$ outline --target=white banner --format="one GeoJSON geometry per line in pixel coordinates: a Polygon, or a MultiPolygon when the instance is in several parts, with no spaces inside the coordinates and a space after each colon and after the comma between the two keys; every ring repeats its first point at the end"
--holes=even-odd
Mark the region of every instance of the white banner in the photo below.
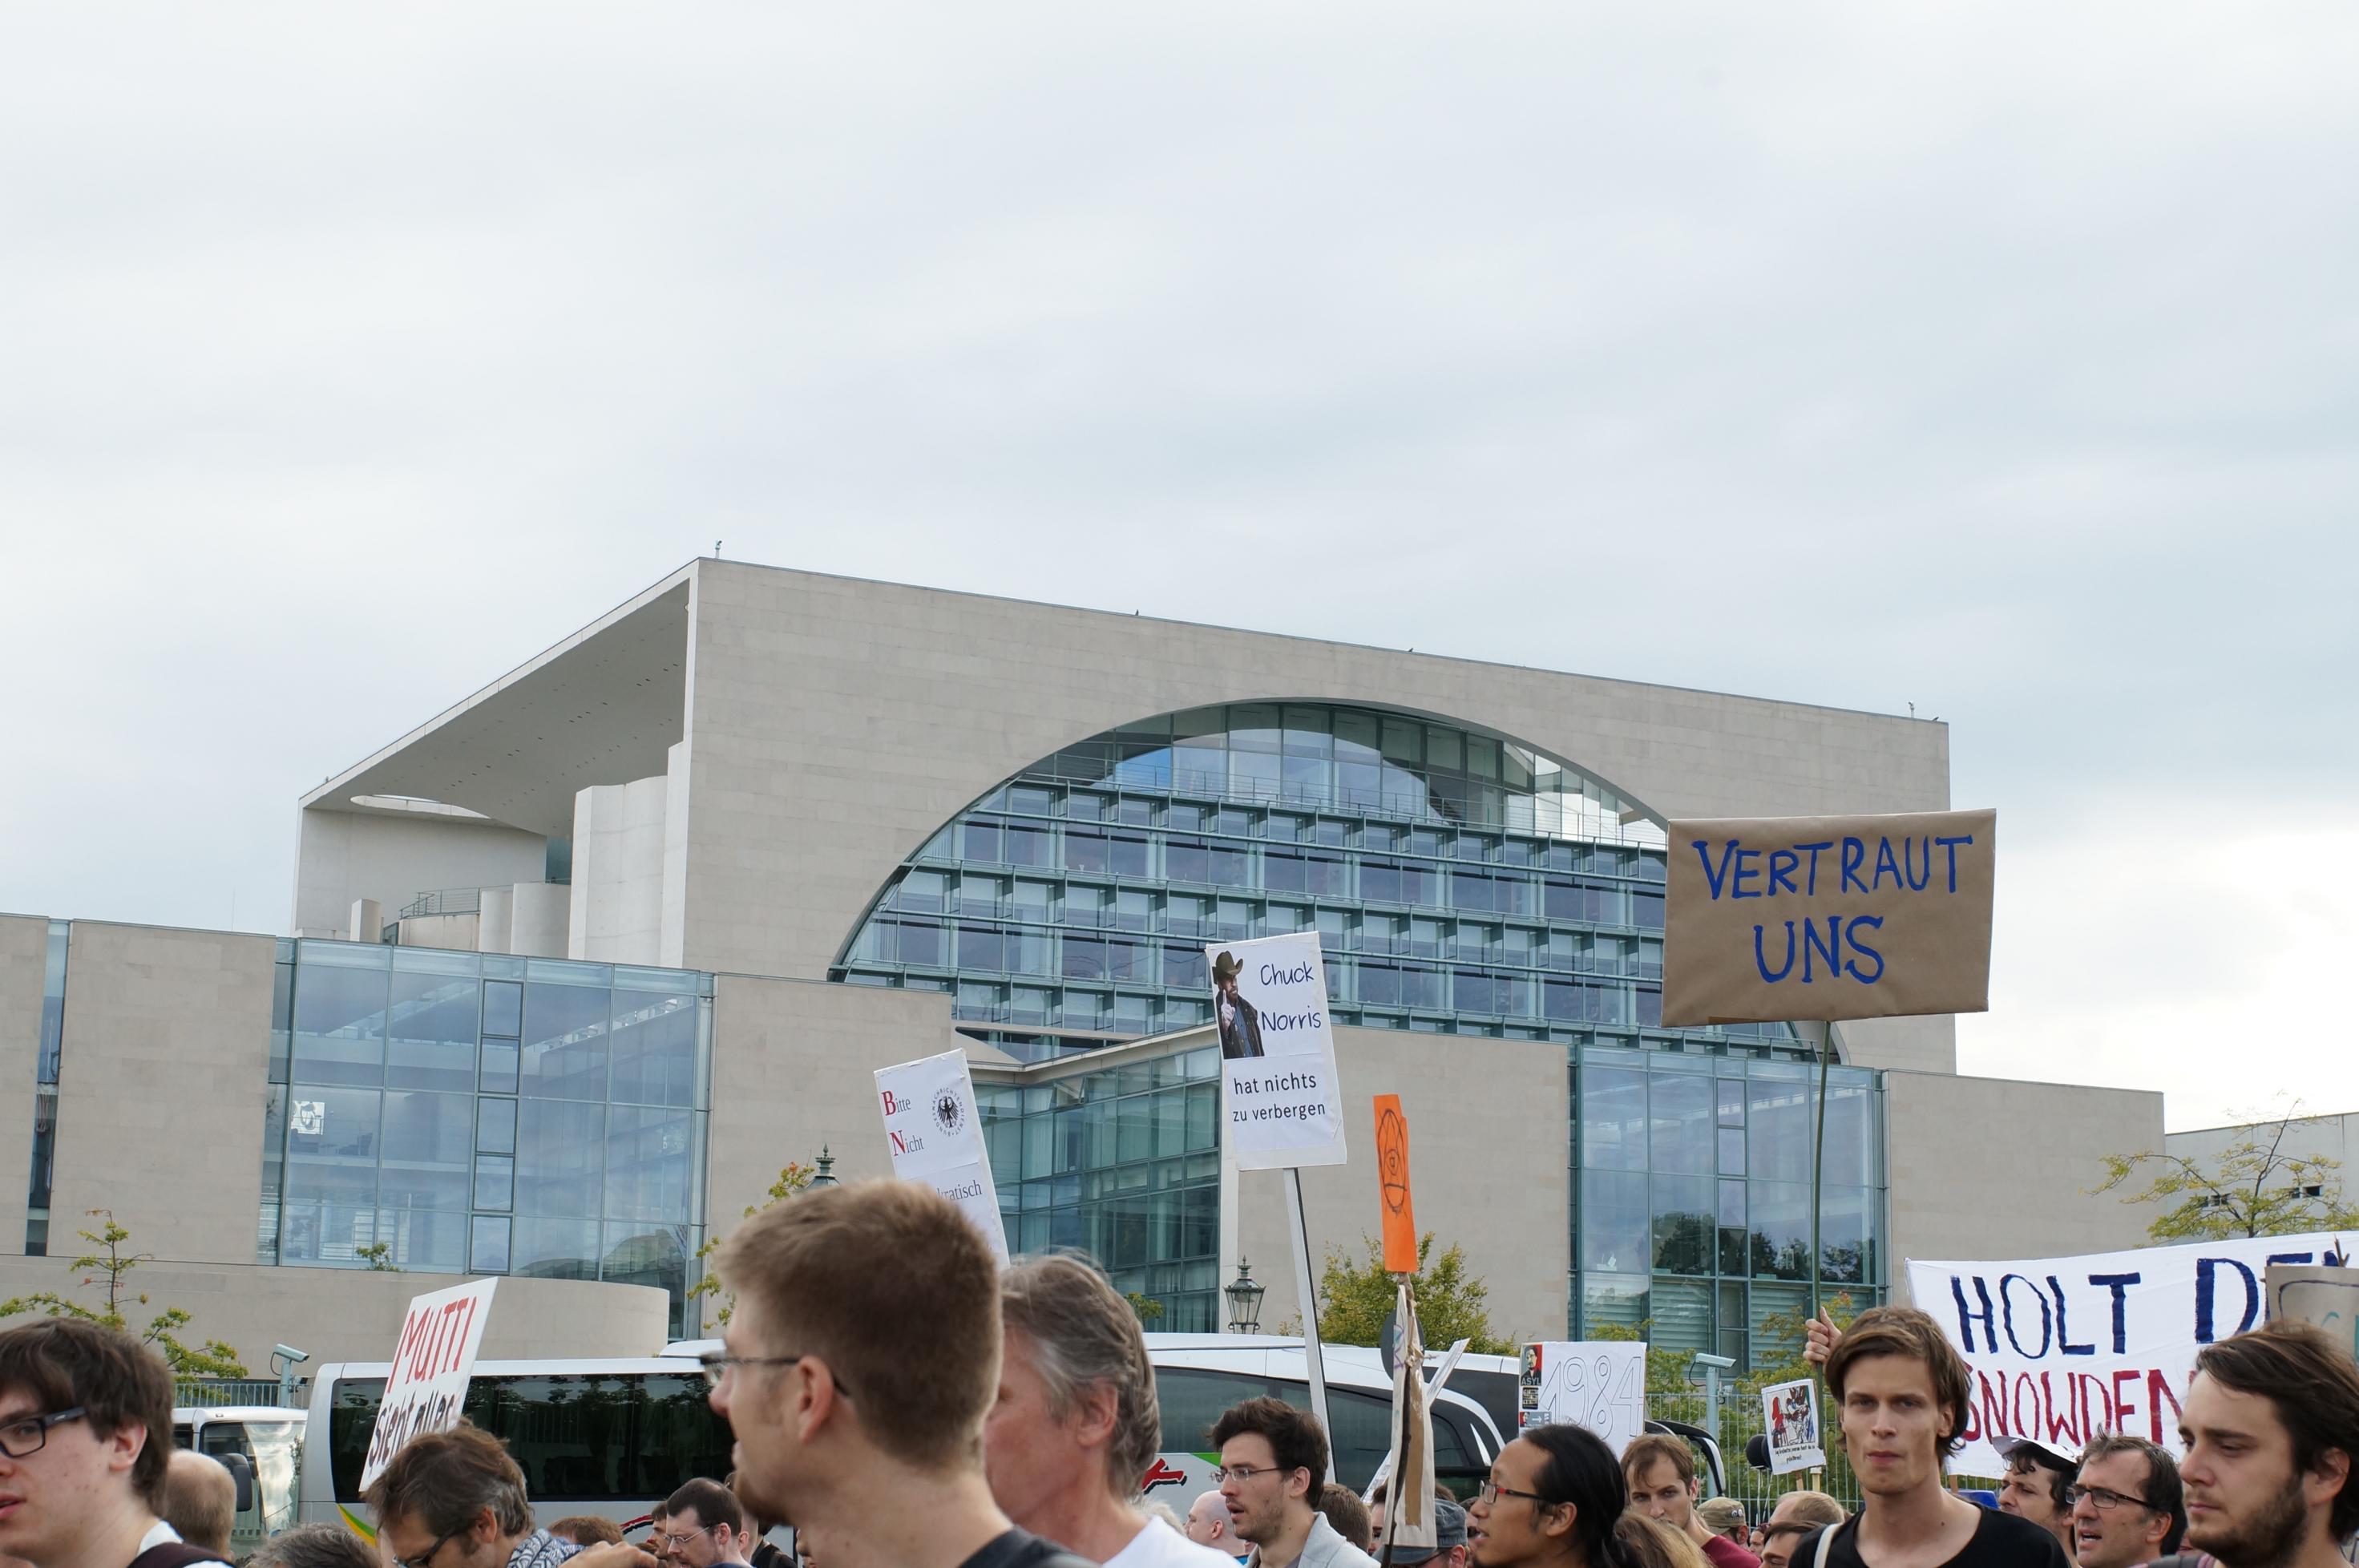
{"type": "Polygon", "coordinates": [[[875,1071],[875,1077],[895,1176],[926,1183],[953,1201],[984,1233],[997,1257],[1006,1261],[1008,1250],[965,1052],[954,1051],[875,1071]]]}
{"type": "Polygon", "coordinates": [[[2178,1454],[2177,1424],[2197,1349],[2256,1325],[2266,1317],[2265,1272],[2271,1263],[2340,1263],[2345,1238],[2321,1234],[2205,1242],[2059,1258],[1995,1262],[1907,1262],[1912,1300],[1937,1321],[1973,1369],[1965,1450],[1950,1463],[1953,1473],[1995,1477],[2006,1470],[1989,1440],[1995,1436],[2032,1436],[2071,1453],[2101,1430],[2140,1435],[2178,1454]]]}
{"type": "Polygon", "coordinates": [[[364,1489],[373,1483],[401,1447],[417,1435],[447,1430],[460,1421],[466,1389],[487,1322],[496,1279],[485,1279],[414,1297],[408,1309],[375,1423],[359,1486],[364,1489]]]}
{"type": "Polygon", "coordinates": [[[1618,1457],[1629,1442],[1645,1430],[1646,1345],[1644,1342],[1607,1341],[1600,1342],[1536,1342],[1522,1347],[1519,1426],[1562,1423],[1584,1426],[1600,1435],[1618,1457]]]}
{"type": "Polygon", "coordinates": [[[1205,952],[1214,984],[1215,1022],[1223,1051],[1224,1097],[1228,1119],[1223,1143],[1228,1158],[1241,1171],[1343,1163],[1346,1160],[1333,1044],[1319,935],[1306,932],[1207,946],[1205,952]]]}
{"type": "Polygon", "coordinates": [[[1765,1387],[1762,1391],[1764,1420],[1771,1454],[1771,1474],[1779,1475],[1823,1467],[1826,1462],[1821,1438],[1820,1414],[1816,1383],[1807,1378],[1765,1387]]]}

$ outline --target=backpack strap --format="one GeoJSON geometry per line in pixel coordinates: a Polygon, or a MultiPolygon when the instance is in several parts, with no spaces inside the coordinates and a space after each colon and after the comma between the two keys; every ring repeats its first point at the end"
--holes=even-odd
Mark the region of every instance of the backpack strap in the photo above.
{"type": "Polygon", "coordinates": [[[1832,1544],[1842,1527],[1838,1525],[1830,1525],[1821,1530],[1814,1560],[1814,1568],[1827,1568],[1831,1559],[1832,1544]]]}
{"type": "Polygon", "coordinates": [[[228,1561],[209,1550],[182,1541],[167,1541],[148,1549],[133,1559],[127,1568],[196,1568],[200,1564],[223,1563],[228,1561]]]}

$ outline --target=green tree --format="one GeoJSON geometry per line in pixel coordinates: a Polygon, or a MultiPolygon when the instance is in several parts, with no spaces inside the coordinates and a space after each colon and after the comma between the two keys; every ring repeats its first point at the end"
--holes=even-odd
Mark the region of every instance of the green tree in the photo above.
{"type": "Polygon", "coordinates": [[[389,1242],[381,1241],[355,1248],[355,1255],[365,1261],[370,1271],[400,1272],[405,1271],[391,1261],[391,1246],[389,1242]]]}
{"type": "MultiPolygon", "coordinates": [[[[1482,1354],[1513,1355],[1515,1345],[1493,1334],[1487,1313],[1487,1284],[1469,1272],[1462,1248],[1454,1245],[1433,1258],[1434,1235],[1429,1231],[1419,1238],[1419,1270],[1411,1279],[1424,1344],[1437,1351],[1462,1337],[1471,1340],[1470,1351],[1482,1354]]],[[[1396,1279],[1384,1269],[1381,1241],[1364,1236],[1364,1255],[1355,1258],[1338,1247],[1328,1247],[1320,1289],[1319,1331],[1322,1341],[1338,1344],[1376,1345],[1385,1318],[1396,1303],[1396,1279]]]]}
{"type": "MultiPolygon", "coordinates": [[[[809,1188],[815,1174],[815,1168],[789,1160],[768,1189],[764,1203],[745,1206],[743,1216],[749,1219],[760,1212],[809,1188]]],[[[706,1267],[686,1294],[691,1301],[707,1295],[721,1298],[715,1315],[717,1325],[726,1328],[734,1311],[734,1295],[723,1290],[717,1277],[706,1267]]],[[[708,1237],[694,1254],[700,1265],[705,1265],[725,1238],[717,1233],[708,1237]]]]}
{"type": "Polygon", "coordinates": [[[38,1311],[48,1316],[73,1318],[125,1333],[137,1332],[140,1341],[157,1350],[178,1375],[244,1377],[247,1372],[233,1346],[213,1339],[193,1348],[177,1334],[193,1321],[190,1312],[177,1307],[160,1308],[142,1333],[130,1328],[125,1307],[151,1305],[147,1293],[134,1293],[125,1281],[133,1269],[154,1259],[151,1254],[126,1254],[123,1248],[132,1234],[117,1223],[111,1209],[93,1209],[87,1213],[104,1221],[100,1231],[82,1230],[77,1234],[95,1249],[72,1260],[71,1268],[82,1275],[78,1284],[87,1287],[103,1281],[103,1308],[74,1301],[54,1291],[38,1291],[0,1301],[0,1319],[38,1311]]]}
{"type": "Polygon", "coordinates": [[[2301,1136],[2296,1129],[2299,1102],[2292,1102],[2274,1119],[2255,1114],[2243,1137],[2213,1157],[2201,1160],[2167,1151],[2104,1156],[2108,1177],[2092,1192],[2101,1193],[2128,1185],[2145,1172],[2146,1185],[2124,1196],[2121,1202],[2162,1205],[2147,1228],[2151,1240],[2168,1242],[2254,1237],[2359,1227],[2359,1211],[2344,1200],[2340,1161],[2321,1155],[2288,1153],[2288,1144],[2301,1136]]]}
{"type": "Polygon", "coordinates": [[[1150,1324],[1165,1316],[1165,1306],[1162,1301],[1137,1291],[1126,1291],[1124,1297],[1143,1326],[1150,1324]]]}

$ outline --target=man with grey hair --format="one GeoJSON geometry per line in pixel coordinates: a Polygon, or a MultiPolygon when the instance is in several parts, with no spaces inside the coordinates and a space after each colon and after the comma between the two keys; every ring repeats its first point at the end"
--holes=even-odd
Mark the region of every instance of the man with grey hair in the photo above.
{"type": "Polygon", "coordinates": [[[1004,1336],[1000,1384],[984,1428],[985,1468],[995,1501],[1015,1524],[1107,1568],[1234,1568],[1231,1558],[1195,1543],[1159,1519],[1143,1518],[1135,1506],[1160,1445],[1160,1415],[1154,1374],[1135,1311],[1092,1266],[1074,1256],[1050,1255],[1018,1258],[1003,1272],[1001,1294],[1004,1336]]]}

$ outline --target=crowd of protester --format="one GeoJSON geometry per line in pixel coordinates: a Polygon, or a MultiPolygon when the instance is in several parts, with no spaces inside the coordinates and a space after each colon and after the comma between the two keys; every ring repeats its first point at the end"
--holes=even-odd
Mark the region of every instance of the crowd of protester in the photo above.
{"type": "MultiPolygon", "coordinates": [[[[1162,1441],[1155,1377],[1135,1312],[1095,1269],[1075,1257],[1027,1258],[1003,1268],[952,1204],[917,1184],[874,1182],[840,1187],[766,1210],[731,1235],[715,1265],[737,1301],[721,1351],[705,1358],[712,1404],[734,1429],[735,1472],[686,1482],[654,1508],[643,1538],[593,1515],[537,1523],[522,1472],[499,1441],[466,1423],[409,1441],[365,1491],[375,1542],[339,1524],[301,1524],[262,1543],[245,1568],[1375,1568],[1377,1552],[1403,1568],[2336,1568],[2359,1533],[2359,1367],[2314,1327],[2274,1322],[2201,1349],[2180,1415],[2183,1458],[2136,1436],[2102,1432],[2075,1453],[2033,1439],[2008,1443],[1996,1508],[1963,1497],[1945,1474],[1969,1427],[1969,1370],[1931,1318],[1911,1308],[1873,1308],[1844,1329],[1815,1323],[1810,1343],[1862,1499],[1854,1515],[1824,1491],[1790,1490],[1757,1522],[1729,1497],[1706,1497],[1690,1445],[1669,1434],[1636,1437],[1619,1454],[1576,1425],[1536,1425],[1509,1440],[1465,1505],[1443,1489],[1427,1509],[1432,1544],[1383,1543],[1393,1499],[1382,1482],[1365,1498],[1328,1481],[1329,1438],[1310,1414],[1273,1398],[1245,1399],[1212,1423],[1217,1487],[1195,1498],[1185,1519],[1139,1495],[1162,1441]],[[768,1537],[791,1524],[793,1556],[768,1537]]],[[[90,1323],[56,1318],[0,1332],[0,1568],[185,1568],[230,1560],[234,1478],[212,1458],[170,1448],[171,1373],[132,1337],[90,1323]]]]}

